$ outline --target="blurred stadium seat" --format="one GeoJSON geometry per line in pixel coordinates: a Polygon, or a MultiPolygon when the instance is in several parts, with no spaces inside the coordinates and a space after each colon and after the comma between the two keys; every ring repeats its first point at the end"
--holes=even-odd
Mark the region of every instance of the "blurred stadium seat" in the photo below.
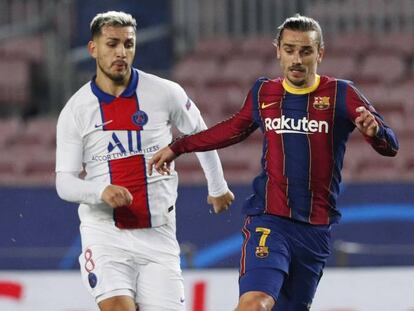
{"type": "Polygon", "coordinates": [[[327,75],[349,80],[353,80],[357,76],[358,72],[356,60],[355,58],[349,55],[336,55],[334,54],[330,56],[328,52],[324,57],[319,67],[319,73],[327,75]]]}
{"type": "MultiPolygon", "coordinates": [[[[372,151],[369,158],[364,158],[360,160],[356,168],[355,168],[352,180],[357,182],[361,181],[366,182],[368,181],[373,182],[388,182],[399,179],[401,175],[402,165],[401,161],[388,157],[383,157],[379,155],[373,154],[372,155],[372,151]]],[[[397,157],[401,157],[398,154],[397,157]]]]}
{"type": "Polygon", "coordinates": [[[194,55],[194,56],[184,59],[175,66],[172,71],[172,76],[174,80],[180,83],[184,86],[203,86],[212,81],[214,81],[217,76],[217,72],[221,70],[220,65],[218,60],[213,58],[205,59],[194,55]]]}
{"type": "Polygon", "coordinates": [[[215,37],[206,38],[199,41],[195,47],[194,52],[196,54],[200,57],[209,59],[210,57],[216,61],[220,61],[226,58],[231,57],[240,52],[240,50],[235,46],[238,46],[238,43],[230,38],[224,37],[219,37],[215,36],[215,37]]]}
{"type": "Polygon", "coordinates": [[[249,88],[255,81],[259,77],[263,74],[266,62],[259,58],[255,57],[248,57],[242,55],[229,58],[222,66],[219,72],[216,72],[216,78],[209,83],[210,85],[229,86],[238,86],[244,88],[249,88]]]}
{"type": "Polygon", "coordinates": [[[357,32],[355,33],[347,33],[339,35],[327,35],[325,39],[325,52],[327,56],[331,55],[344,56],[349,56],[354,57],[356,61],[368,51],[372,51],[374,43],[372,35],[368,33],[357,32]]]}
{"type": "Polygon", "coordinates": [[[375,45],[376,49],[378,53],[390,55],[394,54],[395,55],[404,58],[412,58],[412,52],[414,49],[414,39],[412,34],[408,33],[395,32],[395,33],[384,34],[376,36],[375,45]]]}
{"type": "Polygon", "coordinates": [[[0,110],[6,111],[10,111],[20,110],[23,105],[27,104],[30,96],[30,63],[25,59],[0,58],[0,72],[3,72],[0,76],[0,110]]]}
{"type": "Polygon", "coordinates": [[[276,56],[276,49],[273,44],[274,38],[268,35],[259,35],[257,36],[251,36],[246,38],[241,41],[240,46],[240,52],[244,55],[248,57],[252,57],[263,60],[263,59],[268,60],[276,56]]]}
{"type": "Polygon", "coordinates": [[[362,83],[366,82],[385,83],[389,84],[398,82],[402,80],[408,73],[407,67],[402,58],[398,56],[394,55],[389,55],[377,54],[370,52],[372,53],[366,53],[365,57],[359,67],[359,71],[355,81],[362,83]]]}
{"type": "Polygon", "coordinates": [[[27,124],[17,118],[10,118],[0,122],[0,130],[3,134],[0,143],[0,185],[52,185],[54,181],[55,145],[56,121],[56,117],[41,117],[29,120],[27,124]]]}
{"type": "Polygon", "coordinates": [[[264,71],[262,75],[271,79],[274,79],[283,76],[282,70],[280,66],[279,62],[276,58],[276,57],[270,60],[269,60],[265,66],[264,71]]]}
{"type": "Polygon", "coordinates": [[[20,128],[20,123],[21,123],[19,119],[15,117],[9,117],[7,118],[1,118],[0,121],[0,148],[2,149],[6,148],[7,144],[14,139],[15,136],[18,135],[20,128]]]}
{"type": "Polygon", "coordinates": [[[5,58],[9,58],[25,60],[29,62],[35,63],[39,63],[44,60],[45,54],[44,39],[42,35],[34,35],[30,36],[27,36],[15,38],[10,39],[0,45],[0,56],[5,58]]]}
{"type": "Polygon", "coordinates": [[[412,73],[404,82],[400,83],[388,88],[384,88],[391,98],[393,102],[397,102],[401,103],[404,107],[405,112],[409,115],[414,113],[414,101],[412,97],[412,92],[414,85],[414,76],[412,73]]]}

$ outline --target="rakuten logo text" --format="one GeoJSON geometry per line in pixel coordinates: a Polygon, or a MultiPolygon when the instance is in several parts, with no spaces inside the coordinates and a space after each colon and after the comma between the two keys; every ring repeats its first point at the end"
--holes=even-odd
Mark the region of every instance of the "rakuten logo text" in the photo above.
{"type": "Polygon", "coordinates": [[[265,131],[274,130],[277,134],[286,133],[311,134],[316,133],[328,133],[329,129],[329,125],[328,122],[324,121],[310,120],[305,117],[301,119],[295,120],[296,119],[286,117],[282,114],[281,118],[265,118],[265,131]]]}

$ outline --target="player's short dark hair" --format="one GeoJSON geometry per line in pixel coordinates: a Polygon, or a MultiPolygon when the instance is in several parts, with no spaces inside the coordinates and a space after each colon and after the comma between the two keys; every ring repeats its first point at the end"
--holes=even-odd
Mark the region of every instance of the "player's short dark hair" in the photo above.
{"type": "Polygon", "coordinates": [[[97,14],[92,20],[90,24],[90,29],[92,38],[101,35],[101,29],[105,26],[114,26],[125,27],[130,26],[134,28],[134,31],[136,31],[136,25],[137,27],[136,20],[129,14],[124,12],[118,11],[107,11],[109,12],[101,13],[97,14]]]}
{"type": "Polygon", "coordinates": [[[286,19],[278,28],[278,32],[275,41],[276,44],[280,46],[280,42],[282,38],[284,29],[287,29],[295,31],[307,32],[308,31],[316,31],[317,35],[318,44],[319,48],[324,47],[324,44],[322,30],[319,23],[314,19],[310,17],[299,15],[301,14],[295,14],[295,15],[286,19]]]}

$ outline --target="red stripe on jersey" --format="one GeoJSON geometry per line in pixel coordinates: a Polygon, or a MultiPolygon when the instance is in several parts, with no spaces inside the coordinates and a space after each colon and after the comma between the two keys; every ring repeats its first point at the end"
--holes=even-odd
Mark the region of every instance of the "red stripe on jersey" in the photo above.
{"type": "MultiPolygon", "coordinates": [[[[291,211],[288,205],[287,197],[288,183],[285,172],[285,157],[283,141],[283,134],[279,134],[272,130],[266,131],[266,124],[264,124],[267,147],[264,151],[264,160],[265,158],[264,168],[268,175],[268,179],[266,184],[265,213],[274,214],[287,217],[291,217],[291,211]]],[[[285,92],[280,82],[270,82],[263,85],[259,92],[259,97],[258,101],[260,106],[259,109],[262,121],[268,118],[281,118],[282,113],[283,99],[285,92]]]]}
{"type": "Polygon", "coordinates": [[[121,97],[116,98],[110,103],[101,103],[102,121],[104,125],[104,130],[142,130],[142,126],[139,126],[133,122],[132,116],[139,110],[137,101],[135,96],[127,98],[121,97]]]}
{"type": "Polygon", "coordinates": [[[240,263],[240,276],[244,275],[245,274],[245,270],[246,250],[246,246],[250,238],[250,233],[248,229],[247,230],[247,226],[250,222],[250,217],[247,217],[245,221],[245,223],[242,229],[242,232],[244,236],[244,240],[242,245],[240,263]]]}
{"type": "Polygon", "coordinates": [[[310,159],[309,188],[312,193],[311,209],[309,219],[309,223],[314,224],[329,224],[329,208],[330,204],[329,200],[331,183],[332,179],[334,161],[333,157],[334,153],[333,149],[334,145],[333,138],[336,97],[337,88],[335,83],[335,87],[323,88],[311,94],[308,104],[308,120],[325,121],[328,123],[328,133],[323,132],[316,132],[311,135],[308,135],[310,152],[310,159]]]}
{"type": "Polygon", "coordinates": [[[111,177],[111,182],[112,184],[126,187],[131,193],[133,197],[132,205],[128,206],[124,206],[114,209],[114,215],[115,225],[119,228],[144,228],[151,227],[150,215],[148,203],[145,160],[142,155],[108,161],[111,177]]]}

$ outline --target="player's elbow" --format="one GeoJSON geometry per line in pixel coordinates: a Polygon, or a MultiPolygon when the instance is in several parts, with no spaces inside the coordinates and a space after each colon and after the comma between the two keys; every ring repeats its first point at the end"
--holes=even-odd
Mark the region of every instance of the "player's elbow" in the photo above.
{"type": "Polygon", "coordinates": [[[60,199],[67,201],[71,201],[70,195],[68,193],[67,188],[70,183],[68,182],[66,174],[64,173],[57,172],[55,178],[55,185],[56,191],[60,199]]]}
{"type": "Polygon", "coordinates": [[[58,173],[56,173],[55,180],[55,185],[56,191],[60,199],[66,200],[65,196],[65,192],[64,192],[61,180],[61,175],[58,173]]]}

